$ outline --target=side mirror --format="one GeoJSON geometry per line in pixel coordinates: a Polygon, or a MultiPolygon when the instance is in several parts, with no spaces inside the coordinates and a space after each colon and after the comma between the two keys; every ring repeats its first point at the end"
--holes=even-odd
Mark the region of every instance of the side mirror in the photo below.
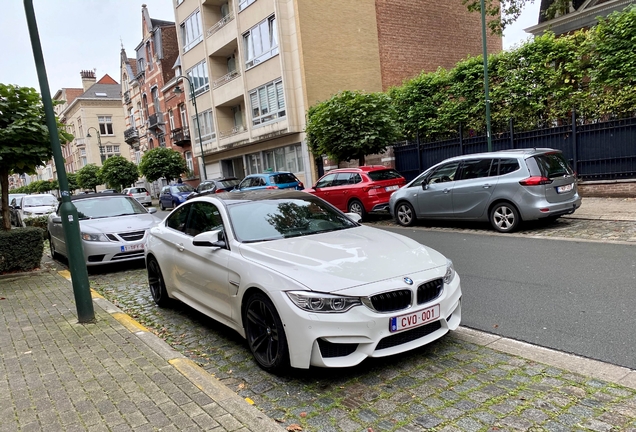
{"type": "Polygon", "coordinates": [[[423,190],[428,190],[429,186],[427,180],[426,180],[422,182],[422,186],[421,184],[423,190]]]}
{"type": "Polygon", "coordinates": [[[226,248],[226,242],[219,239],[222,232],[222,230],[217,230],[200,233],[193,238],[193,245],[196,246],[207,247],[226,248]]]}
{"type": "Polygon", "coordinates": [[[357,223],[363,218],[357,213],[345,213],[345,215],[355,222],[357,223]]]}
{"type": "Polygon", "coordinates": [[[154,207],[149,207],[147,210],[149,214],[153,214],[157,212],[157,209],[154,207]]]}
{"type": "Polygon", "coordinates": [[[55,224],[61,224],[62,222],[62,218],[58,216],[56,216],[52,218],[52,222],[55,224]]]}

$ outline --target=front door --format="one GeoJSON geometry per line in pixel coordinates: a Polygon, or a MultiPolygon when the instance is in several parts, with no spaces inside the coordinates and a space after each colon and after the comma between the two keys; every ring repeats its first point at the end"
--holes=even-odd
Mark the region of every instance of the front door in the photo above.
{"type": "Polygon", "coordinates": [[[440,166],[431,172],[431,173],[422,184],[424,186],[419,191],[417,197],[417,207],[416,212],[419,218],[428,218],[453,217],[453,212],[452,195],[455,184],[455,175],[460,162],[452,162],[440,166]]]}

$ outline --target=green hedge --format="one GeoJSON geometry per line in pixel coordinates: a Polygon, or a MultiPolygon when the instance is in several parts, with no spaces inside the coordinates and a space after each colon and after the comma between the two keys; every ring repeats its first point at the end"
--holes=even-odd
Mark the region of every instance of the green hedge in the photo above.
{"type": "Polygon", "coordinates": [[[23,219],[24,222],[27,227],[31,226],[32,227],[37,227],[41,228],[45,230],[47,229],[48,216],[35,216],[37,217],[32,217],[23,219]]]}
{"type": "Polygon", "coordinates": [[[27,271],[39,268],[44,252],[44,229],[36,227],[28,227],[20,229],[13,229],[8,231],[0,230],[0,273],[7,273],[17,271],[27,271]]]}

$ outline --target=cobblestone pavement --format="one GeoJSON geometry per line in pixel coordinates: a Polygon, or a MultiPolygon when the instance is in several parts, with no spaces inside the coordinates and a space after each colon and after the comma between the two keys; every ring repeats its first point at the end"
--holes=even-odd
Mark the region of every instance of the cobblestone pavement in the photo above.
{"type": "MultiPolygon", "coordinates": [[[[256,365],[245,342],[238,334],[184,305],[178,304],[171,309],[159,309],[152,301],[147,287],[145,270],[139,266],[126,269],[108,269],[90,276],[91,287],[150,329],[241,396],[254,402],[255,406],[290,430],[321,431],[489,431],[494,430],[566,431],[579,430],[604,431],[636,431],[636,390],[543,364],[474,344],[452,334],[426,347],[405,354],[382,359],[369,359],[357,367],[341,370],[324,369],[294,370],[283,376],[275,376],[262,371],[256,365]]],[[[529,226],[514,235],[636,242],[636,222],[588,221],[562,218],[550,226],[529,226]]],[[[463,230],[493,234],[485,225],[446,226],[438,224],[424,229],[463,230]]],[[[378,225],[393,224],[387,217],[372,221],[378,225]]]]}

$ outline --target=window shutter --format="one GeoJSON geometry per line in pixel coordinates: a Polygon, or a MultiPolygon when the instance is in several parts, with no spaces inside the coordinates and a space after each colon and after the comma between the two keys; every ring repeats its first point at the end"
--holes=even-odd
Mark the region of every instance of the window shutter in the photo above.
{"type": "Polygon", "coordinates": [[[253,117],[259,117],[260,115],[260,110],[258,100],[257,92],[252,92],[251,94],[250,92],[250,97],[253,117]]]}
{"type": "Polygon", "coordinates": [[[275,113],[278,111],[277,106],[276,93],[276,89],[274,85],[272,84],[271,84],[267,86],[268,100],[269,110],[271,113],[275,113]]]}
{"type": "Polygon", "coordinates": [[[266,88],[262,86],[259,90],[259,96],[261,111],[262,115],[265,115],[269,113],[267,101],[266,88]]]}

